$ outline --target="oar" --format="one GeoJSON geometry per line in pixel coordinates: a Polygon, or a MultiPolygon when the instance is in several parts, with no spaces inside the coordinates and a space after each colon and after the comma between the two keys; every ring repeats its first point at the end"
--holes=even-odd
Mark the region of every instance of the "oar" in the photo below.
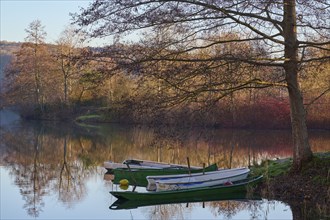
{"type": "Polygon", "coordinates": [[[135,179],[130,167],[128,163],[126,163],[127,166],[132,179],[134,183],[134,186],[132,191],[134,192],[136,188],[137,185],[137,181],[135,179]]]}
{"type": "Polygon", "coordinates": [[[187,158],[188,168],[188,172],[190,176],[191,174],[190,164],[189,157],[187,157],[187,158]]]}

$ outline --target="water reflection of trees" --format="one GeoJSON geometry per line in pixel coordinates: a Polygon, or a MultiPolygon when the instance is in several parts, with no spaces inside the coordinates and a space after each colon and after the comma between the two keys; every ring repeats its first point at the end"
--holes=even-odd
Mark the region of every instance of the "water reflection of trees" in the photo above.
{"type": "MultiPolygon", "coordinates": [[[[40,124],[34,125],[30,123],[11,129],[2,129],[1,134],[2,141],[0,146],[4,164],[10,167],[11,173],[20,189],[22,196],[25,201],[25,207],[31,216],[38,216],[44,206],[43,197],[51,192],[57,192],[59,200],[69,207],[76,202],[82,199],[86,193],[85,179],[98,171],[96,166],[102,166],[104,161],[109,160],[120,162],[128,158],[136,158],[182,164],[186,163],[186,157],[190,158],[191,165],[200,166],[204,163],[217,163],[219,167],[226,168],[244,166],[259,162],[263,159],[279,158],[291,156],[290,131],[284,131],[218,130],[213,129],[179,130],[167,128],[161,129],[141,127],[102,126],[97,128],[89,129],[63,124],[40,124]]],[[[325,151],[329,150],[330,137],[329,132],[320,132],[316,133],[310,132],[311,144],[314,151],[325,151]]]]}
{"type": "Polygon", "coordinates": [[[11,146],[7,147],[12,152],[7,152],[9,157],[5,158],[8,163],[12,164],[10,173],[15,179],[15,183],[20,187],[20,191],[24,201],[26,202],[24,207],[31,216],[37,217],[42,210],[43,204],[42,197],[47,194],[47,187],[49,187],[50,181],[54,177],[54,173],[48,171],[50,167],[44,162],[47,158],[43,153],[43,146],[46,140],[43,134],[43,129],[38,130],[32,130],[24,131],[24,135],[16,136],[15,134],[3,135],[4,141],[11,146]]]}
{"type": "MultiPolygon", "coordinates": [[[[146,219],[155,219],[159,220],[159,219],[163,220],[174,219],[186,219],[185,214],[187,211],[187,209],[186,204],[168,204],[166,205],[160,205],[149,207],[146,208],[146,219]]],[[[191,211],[192,207],[188,207],[188,212],[191,211]]]]}
{"type": "Polygon", "coordinates": [[[30,216],[38,217],[44,206],[43,197],[53,192],[58,192],[58,199],[69,207],[75,202],[79,201],[86,193],[85,179],[89,177],[95,170],[95,167],[86,168],[82,162],[78,159],[79,145],[72,146],[70,141],[68,141],[68,135],[62,136],[51,134],[46,131],[44,126],[32,129],[28,128],[19,129],[19,132],[2,132],[4,144],[2,146],[5,150],[6,154],[4,161],[5,165],[9,166],[10,172],[14,179],[15,184],[20,188],[20,192],[25,202],[24,208],[30,216]]]}
{"type": "Polygon", "coordinates": [[[229,201],[219,201],[211,202],[205,205],[209,206],[211,213],[215,216],[223,215],[226,219],[230,219],[236,215],[239,212],[249,207],[251,202],[247,202],[231,201],[227,200],[229,201]]]}
{"type": "Polygon", "coordinates": [[[69,138],[66,134],[63,139],[64,139],[63,148],[63,158],[61,161],[61,165],[59,174],[58,179],[55,183],[55,187],[58,188],[58,196],[59,200],[66,204],[70,207],[73,203],[81,200],[86,193],[86,188],[84,184],[84,177],[86,173],[82,167],[83,167],[81,163],[79,163],[72,152],[72,145],[68,140],[69,138]]]}
{"type": "MultiPolygon", "coordinates": [[[[192,213],[192,210],[202,207],[209,210],[212,215],[216,218],[222,217],[224,219],[231,219],[244,209],[249,214],[251,219],[267,219],[268,214],[264,209],[261,200],[246,200],[242,201],[236,200],[226,200],[220,201],[190,203],[169,204],[144,207],[143,213],[145,213],[145,219],[160,219],[164,220],[173,219],[185,219],[191,217],[185,215],[192,213]]],[[[274,202],[270,201],[266,204],[268,208],[274,202]]]]}

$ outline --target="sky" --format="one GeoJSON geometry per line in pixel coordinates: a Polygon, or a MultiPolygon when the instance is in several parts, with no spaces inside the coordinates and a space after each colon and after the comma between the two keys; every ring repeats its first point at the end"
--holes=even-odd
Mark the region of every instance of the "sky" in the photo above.
{"type": "MultiPolygon", "coordinates": [[[[59,38],[60,34],[70,23],[72,21],[69,13],[80,12],[80,7],[85,8],[93,1],[91,0],[0,0],[1,14],[0,39],[2,40],[18,42],[23,42],[27,34],[25,30],[32,21],[39,19],[47,32],[46,43],[54,43],[59,38]]],[[[104,44],[104,40],[96,40],[90,44],[100,46],[104,44]]]]}

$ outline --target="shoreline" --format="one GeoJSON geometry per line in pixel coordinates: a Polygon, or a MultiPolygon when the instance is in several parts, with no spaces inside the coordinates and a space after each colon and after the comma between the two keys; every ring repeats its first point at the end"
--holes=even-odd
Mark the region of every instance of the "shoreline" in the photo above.
{"type": "Polygon", "coordinates": [[[253,173],[262,173],[264,176],[264,180],[254,191],[267,199],[272,199],[282,201],[290,205],[295,219],[303,219],[303,213],[312,218],[330,218],[330,208],[328,204],[330,203],[330,152],[325,152],[323,153],[315,153],[312,161],[304,166],[300,173],[295,173],[290,170],[292,161],[291,158],[269,161],[265,161],[259,166],[252,167],[253,173]]]}

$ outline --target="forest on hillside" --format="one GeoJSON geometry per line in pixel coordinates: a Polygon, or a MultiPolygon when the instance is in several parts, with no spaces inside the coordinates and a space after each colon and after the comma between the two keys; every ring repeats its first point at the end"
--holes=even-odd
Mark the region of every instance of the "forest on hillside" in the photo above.
{"type": "MultiPolygon", "coordinates": [[[[141,41],[129,42],[116,42],[112,45],[99,48],[87,47],[83,44],[85,36],[80,34],[72,27],[65,29],[57,41],[50,44],[45,41],[46,34],[40,20],[32,21],[26,30],[27,34],[26,42],[21,43],[17,51],[13,53],[10,63],[5,70],[4,87],[1,95],[4,106],[12,107],[24,118],[51,120],[76,120],[81,115],[80,120],[90,120],[94,122],[113,122],[162,125],[197,126],[247,128],[290,128],[290,106],[285,71],[276,62],[277,51],[276,47],[260,43],[266,39],[251,38],[234,28],[228,31],[214,27],[213,31],[202,30],[202,26],[194,33],[187,27],[174,24],[160,25],[151,30],[143,30],[141,41]],[[267,61],[267,65],[259,61],[267,61]]],[[[302,58],[309,61],[300,63],[298,80],[307,114],[307,124],[309,128],[330,128],[330,63],[327,59],[315,59],[315,57],[329,57],[329,44],[319,46],[303,47],[302,58]]]]}
{"type": "Polygon", "coordinates": [[[0,82],[1,82],[3,77],[3,73],[7,64],[9,63],[14,53],[14,52],[18,50],[21,44],[19,43],[14,42],[0,41],[0,82]]]}

